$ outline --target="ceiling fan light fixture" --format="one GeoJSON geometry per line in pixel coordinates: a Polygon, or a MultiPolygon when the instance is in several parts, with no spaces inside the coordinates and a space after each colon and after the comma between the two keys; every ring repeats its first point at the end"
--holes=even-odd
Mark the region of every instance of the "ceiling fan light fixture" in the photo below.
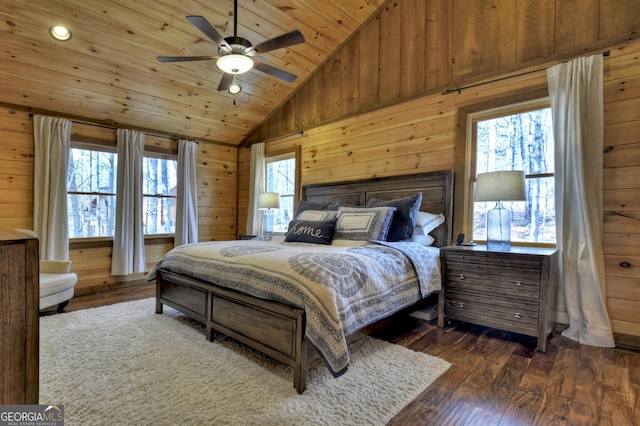
{"type": "Polygon", "coordinates": [[[240,93],[242,90],[241,86],[236,82],[235,81],[229,86],[228,91],[229,93],[234,95],[240,93]]]}
{"type": "Polygon", "coordinates": [[[55,25],[49,28],[50,36],[55,39],[61,41],[67,41],[72,38],[72,34],[70,30],[66,27],[62,25],[55,25]]]}
{"type": "Polygon", "coordinates": [[[246,72],[252,69],[254,64],[253,60],[245,55],[237,54],[229,54],[222,56],[217,60],[216,64],[219,69],[226,73],[233,74],[241,74],[246,72]]]}

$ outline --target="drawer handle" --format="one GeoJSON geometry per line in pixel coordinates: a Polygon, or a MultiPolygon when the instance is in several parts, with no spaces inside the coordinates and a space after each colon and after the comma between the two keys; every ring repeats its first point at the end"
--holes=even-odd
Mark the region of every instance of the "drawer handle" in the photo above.
{"type": "Polygon", "coordinates": [[[514,316],[514,318],[519,319],[521,319],[522,318],[520,313],[515,313],[514,316]]]}
{"type": "Polygon", "coordinates": [[[464,304],[462,303],[458,303],[458,304],[460,308],[464,308],[464,304]]]}
{"type": "Polygon", "coordinates": [[[523,285],[521,280],[517,280],[515,283],[516,286],[520,286],[521,287],[523,285]]]}
{"type": "Polygon", "coordinates": [[[458,277],[460,280],[464,280],[465,278],[464,274],[459,274],[458,277]]]}

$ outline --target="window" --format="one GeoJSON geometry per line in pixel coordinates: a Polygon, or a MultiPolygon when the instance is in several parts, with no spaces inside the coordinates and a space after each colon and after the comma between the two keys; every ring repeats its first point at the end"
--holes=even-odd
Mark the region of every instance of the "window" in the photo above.
{"type": "Polygon", "coordinates": [[[494,207],[495,203],[491,202],[473,203],[473,183],[477,174],[494,171],[509,170],[523,170],[525,175],[526,202],[509,202],[503,203],[512,209],[511,241],[515,243],[532,244],[556,244],[554,185],[554,146],[551,113],[548,100],[540,100],[533,102],[472,114],[470,118],[471,131],[470,152],[474,157],[470,159],[472,177],[469,187],[469,203],[472,207],[467,228],[472,230],[472,238],[476,241],[486,241],[486,212],[494,207]]]}
{"type": "Polygon", "coordinates": [[[67,191],[69,238],[76,238],[113,236],[115,225],[116,184],[117,156],[114,149],[106,147],[102,151],[95,148],[74,147],[70,148],[67,176],[67,191]]]}
{"type": "Polygon", "coordinates": [[[284,233],[287,231],[289,222],[292,220],[294,211],[294,200],[296,196],[297,180],[297,150],[266,157],[266,192],[276,192],[280,194],[280,208],[274,212],[274,224],[273,228],[274,232],[284,233]]]}
{"type": "Polygon", "coordinates": [[[143,191],[144,235],[163,234],[173,234],[175,230],[177,183],[177,161],[173,159],[161,158],[150,156],[145,156],[143,162],[143,191]]]}
{"type": "MultiPolygon", "coordinates": [[[[117,156],[115,146],[111,146],[77,142],[72,142],[69,157],[67,176],[67,190],[69,238],[113,237],[115,228],[115,215],[117,180],[117,156]]],[[[177,169],[177,161],[173,156],[146,152],[143,162],[143,217],[145,235],[170,234],[175,233],[177,169]]]]}

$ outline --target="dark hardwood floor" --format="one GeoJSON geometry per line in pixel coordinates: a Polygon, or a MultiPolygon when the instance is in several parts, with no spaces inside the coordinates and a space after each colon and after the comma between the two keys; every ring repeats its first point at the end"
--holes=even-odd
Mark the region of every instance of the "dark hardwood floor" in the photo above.
{"type": "MultiPolygon", "coordinates": [[[[640,354],[621,350],[598,348],[580,345],[555,333],[550,337],[546,354],[535,351],[535,339],[510,333],[459,323],[438,329],[435,321],[425,321],[402,315],[372,332],[373,336],[419,351],[445,359],[453,366],[393,419],[389,425],[608,425],[616,426],[640,425],[640,354]]],[[[152,284],[139,287],[132,287],[73,298],[65,311],[91,308],[131,300],[155,296],[155,288],[152,284]]]]}

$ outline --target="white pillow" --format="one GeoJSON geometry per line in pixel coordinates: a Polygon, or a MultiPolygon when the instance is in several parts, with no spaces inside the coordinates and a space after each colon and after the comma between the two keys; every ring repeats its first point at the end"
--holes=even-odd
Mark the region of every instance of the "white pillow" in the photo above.
{"type": "Polygon", "coordinates": [[[420,227],[423,228],[425,235],[429,233],[436,228],[446,220],[443,214],[436,214],[425,212],[419,211],[417,214],[416,223],[416,227],[420,227]]]}
{"type": "Polygon", "coordinates": [[[425,246],[432,246],[435,241],[435,239],[430,235],[421,235],[415,232],[414,233],[414,234],[410,240],[410,241],[418,243],[425,246]]]}

